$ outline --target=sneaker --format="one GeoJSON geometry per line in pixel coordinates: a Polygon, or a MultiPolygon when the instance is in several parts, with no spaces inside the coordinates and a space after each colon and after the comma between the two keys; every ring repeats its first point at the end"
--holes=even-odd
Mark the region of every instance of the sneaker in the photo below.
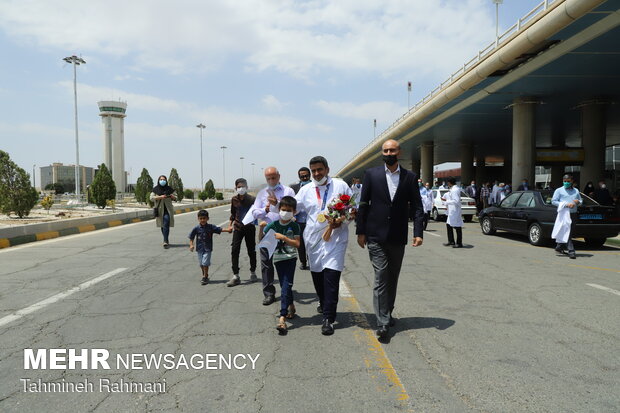
{"type": "Polygon", "coordinates": [[[207,277],[202,277],[201,284],[202,285],[207,285],[209,281],[209,278],[207,277]]]}
{"type": "Polygon", "coordinates": [[[255,282],[258,281],[258,278],[255,272],[253,271],[252,271],[250,276],[250,280],[251,282],[255,282]]]}
{"type": "Polygon", "coordinates": [[[232,287],[240,284],[240,279],[238,275],[236,273],[230,280],[227,284],[226,283],[227,287],[232,287]]]}
{"type": "Polygon", "coordinates": [[[329,320],[325,319],[324,320],[321,329],[321,333],[324,335],[331,335],[335,332],[334,331],[333,323],[329,322],[329,320]]]}

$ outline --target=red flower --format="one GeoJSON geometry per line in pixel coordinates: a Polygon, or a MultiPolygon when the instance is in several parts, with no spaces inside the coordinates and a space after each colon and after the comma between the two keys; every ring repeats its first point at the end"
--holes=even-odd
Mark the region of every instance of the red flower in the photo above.
{"type": "Polygon", "coordinates": [[[345,204],[341,202],[339,202],[334,205],[334,209],[338,211],[341,211],[345,209],[345,204]]]}
{"type": "Polygon", "coordinates": [[[340,196],[340,200],[345,203],[349,202],[351,198],[351,196],[344,194],[340,196]]]}

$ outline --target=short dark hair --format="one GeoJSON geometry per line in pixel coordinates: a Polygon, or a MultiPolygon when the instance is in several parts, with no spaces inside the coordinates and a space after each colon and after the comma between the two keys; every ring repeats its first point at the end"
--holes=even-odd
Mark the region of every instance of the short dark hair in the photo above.
{"type": "Polygon", "coordinates": [[[573,175],[569,173],[565,174],[564,174],[562,178],[563,179],[569,179],[573,180],[573,175]]]}
{"type": "Polygon", "coordinates": [[[322,163],[326,169],[327,167],[328,169],[328,163],[326,159],[322,156],[315,156],[309,160],[309,165],[320,163],[322,163]]]}
{"type": "Polygon", "coordinates": [[[303,171],[303,172],[307,172],[310,173],[310,171],[308,167],[301,167],[298,171],[298,176],[299,174],[299,173],[303,171]]]}
{"type": "Polygon", "coordinates": [[[209,214],[207,210],[203,209],[199,210],[197,215],[200,219],[200,217],[204,217],[209,218],[209,214]]]}
{"type": "Polygon", "coordinates": [[[280,206],[284,206],[291,207],[294,209],[292,210],[296,210],[297,202],[295,198],[291,196],[285,196],[280,199],[280,206]]]}
{"type": "Polygon", "coordinates": [[[235,180],[235,186],[236,188],[238,184],[241,184],[239,183],[245,184],[246,187],[247,185],[247,180],[243,178],[239,178],[235,180]]]}
{"type": "Polygon", "coordinates": [[[456,183],[456,179],[453,177],[449,177],[448,179],[447,177],[447,182],[453,185],[457,184],[456,183]]]}

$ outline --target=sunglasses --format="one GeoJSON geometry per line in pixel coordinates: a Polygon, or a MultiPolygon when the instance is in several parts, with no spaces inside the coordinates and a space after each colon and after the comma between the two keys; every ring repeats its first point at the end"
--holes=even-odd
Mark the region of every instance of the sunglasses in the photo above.
{"type": "Polygon", "coordinates": [[[301,175],[298,177],[302,180],[306,180],[310,178],[310,175],[301,175]]]}

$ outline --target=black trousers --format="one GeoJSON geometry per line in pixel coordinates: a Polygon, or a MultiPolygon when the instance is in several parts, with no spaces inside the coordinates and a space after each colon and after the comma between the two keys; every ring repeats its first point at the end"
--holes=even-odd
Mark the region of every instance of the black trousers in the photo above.
{"type": "Polygon", "coordinates": [[[462,245],[462,227],[453,227],[446,223],[447,229],[448,243],[453,244],[455,243],[454,236],[452,229],[454,228],[456,231],[457,236],[456,243],[457,244],[462,245]]]}
{"type": "Polygon", "coordinates": [[[303,235],[305,229],[306,223],[297,223],[300,227],[301,233],[300,242],[300,246],[298,249],[298,254],[301,265],[305,267],[307,264],[307,257],[305,244],[304,240],[303,235]]]}
{"type": "Polygon", "coordinates": [[[426,230],[427,228],[430,213],[429,212],[425,212],[424,214],[423,223],[423,230],[426,230]]]}
{"type": "Polygon", "coordinates": [[[323,310],[323,319],[327,319],[332,323],[335,321],[336,317],[339,294],[339,284],[341,273],[342,272],[326,268],[320,272],[311,272],[313,281],[318,298],[323,310]]]}
{"type": "Polygon", "coordinates": [[[253,224],[244,225],[240,230],[234,229],[232,237],[231,250],[232,274],[239,274],[239,257],[242,243],[245,238],[245,242],[250,263],[250,271],[255,272],[257,263],[256,252],[255,250],[256,244],[255,234],[256,230],[253,224]]]}
{"type": "Polygon", "coordinates": [[[265,297],[271,296],[275,297],[276,290],[274,284],[274,267],[273,260],[269,256],[268,250],[265,248],[260,248],[261,268],[263,291],[265,297]]]}

